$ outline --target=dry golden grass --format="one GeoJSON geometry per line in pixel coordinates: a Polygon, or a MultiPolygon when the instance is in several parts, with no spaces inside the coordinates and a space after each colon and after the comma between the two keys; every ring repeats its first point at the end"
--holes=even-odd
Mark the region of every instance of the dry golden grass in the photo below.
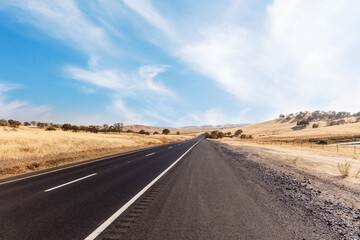
{"type": "MultiPolygon", "coordinates": [[[[325,126],[328,124],[324,121],[320,121],[312,122],[306,129],[295,130],[292,128],[296,127],[296,121],[293,117],[290,121],[284,122],[278,119],[268,121],[260,123],[250,125],[243,127],[239,127],[244,131],[243,133],[247,135],[251,135],[255,138],[278,139],[295,139],[318,138],[322,138],[342,136],[349,136],[360,135],[360,122],[354,123],[356,117],[345,118],[346,124],[342,125],[332,126],[325,126]],[[319,123],[319,128],[312,128],[312,123],[319,123]]],[[[229,131],[233,133],[240,128],[232,128],[230,129],[226,129],[221,131],[227,132],[229,131]]]]}
{"type": "Polygon", "coordinates": [[[9,128],[4,128],[0,129],[0,177],[4,177],[9,175],[23,173],[35,170],[93,158],[127,151],[177,141],[186,140],[195,137],[194,135],[143,135],[127,133],[117,134],[89,133],[79,132],[49,131],[32,127],[21,127],[15,131],[9,128]]]}
{"type": "Polygon", "coordinates": [[[297,147],[292,147],[289,145],[263,145],[242,141],[230,139],[222,139],[213,141],[219,141],[228,144],[230,148],[247,152],[253,154],[253,156],[258,156],[257,160],[270,164],[277,163],[282,167],[284,163],[299,170],[302,172],[321,177],[325,177],[329,180],[337,182],[339,184],[345,184],[348,186],[359,188],[360,180],[359,176],[360,172],[360,165],[359,156],[353,156],[345,154],[336,154],[336,152],[329,152],[318,149],[319,150],[314,149],[297,147]],[[349,165],[340,166],[348,176],[347,178],[343,178],[344,175],[339,171],[338,164],[345,163],[351,164],[349,165]]]}

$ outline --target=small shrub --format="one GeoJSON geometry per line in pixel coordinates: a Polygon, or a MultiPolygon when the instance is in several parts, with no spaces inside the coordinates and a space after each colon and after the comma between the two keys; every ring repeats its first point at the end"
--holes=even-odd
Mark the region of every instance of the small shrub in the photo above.
{"type": "Polygon", "coordinates": [[[146,131],[142,129],[142,130],[139,131],[139,134],[146,134],[146,131]]]}
{"type": "Polygon", "coordinates": [[[48,127],[44,130],[47,131],[56,131],[56,128],[54,127],[48,127]]]}
{"type": "Polygon", "coordinates": [[[130,129],[129,129],[125,132],[129,133],[133,133],[134,131],[130,129]]]}
{"type": "Polygon", "coordinates": [[[34,163],[29,165],[28,165],[25,167],[29,170],[34,170],[39,167],[40,167],[40,164],[38,163],[34,163]]]}
{"type": "Polygon", "coordinates": [[[298,156],[294,156],[286,155],[285,160],[284,158],[285,162],[289,163],[296,164],[304,159],[302,158],[304,157],[298,156]]]}
{"type": "Polygon", "coordinates": [[[318,128],[319,126],[319,124],[315,123],[312,125],[312,128],[318,128]]]}
{"type": "Polygon", "coordinates": [[[176,135],[180,135],[180,132],[178,131],[177,130],[176,135]]]}
{"type": "Polygon", "coordinates": [[[155,135],[160,134],[156,131],[152,134],[155,135]]]}
{"type": "Polygon", "coordinates": [[[170,133],[170,130],[168,129],[163,129],[162,134],[166,135],[170,133]]]}
{"type": "Polygon", "coordinates": [[[324,139],[320,140],[317,142],[318,144],[325,145],[329,144],[328,140],[324,139]]]}
{"type": "Polygon", "coordinates": [[[360,175],[360,168],[357,172],[356,177],[357,179],[358,175],[359,173],[360,175]]]}
{"type": "Polygon", "coordinates": [[[350,163],[346,161],[345,163],[338,163],[338,165],[337,166],[339,171],[343,177],[345,177],[349,176],[350,169],[351,165],[350,163]]]}

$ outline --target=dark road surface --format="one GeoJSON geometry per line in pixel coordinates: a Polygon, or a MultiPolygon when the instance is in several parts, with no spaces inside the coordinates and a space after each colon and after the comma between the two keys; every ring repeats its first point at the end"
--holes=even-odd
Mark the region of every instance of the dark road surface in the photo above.
{"type": "Polygon", "coordinates": [[[84,239],[96,229],[100,223],[108,218],[191,147],[198,139],[184,142],[172,144],[88,164],[30,178],[0,185],[0,239],[10,240],[15,239],[50,239],[54,240],[75,239],[84,239]],[[85,177],[86,178],[53,190],[46,192],[45,191],[85,177]]]}
{"type": "MultiPolygon", "coordinates": [[[[331,233],[326,234],[326,226],[319,232],[319,225],[313,225],[312,219],[288,209],[286,205],[278,201],[269,193],[247,179],[246,174],[240,175],[226,160],[222,152],[210,141],[202,140],[190,151],[163,177],[134,203],[117,219],[99,235],[97,239],[246,239],[333,239],[331,233]]],[[[150,182],[199,141],[198,139],[190,141],[168,145],[135,153],[18,181],[0,185],[0,239],[84,239],[117,211],[150,182]]]]}

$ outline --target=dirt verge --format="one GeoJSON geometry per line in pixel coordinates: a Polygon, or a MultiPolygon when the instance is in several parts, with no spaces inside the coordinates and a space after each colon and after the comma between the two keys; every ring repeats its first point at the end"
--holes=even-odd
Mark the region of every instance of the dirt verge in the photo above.
{"type": "Polygon", "coordinates": [[[339,236],[338,239],[360,239],[360,194],[359,187],[354,184],[347,186],[340,181],[343,179],[334,180],[334,177],[330,175],[317,175],[316,172],[312,173],[293,165],[284,163],[281,156],[262,149],[260,147],[241,145],[233,146],[223,143],[215,142],[240,173],[244,171],[251,181],[255,182],[271,193],[295,211],[304,212],[309,216],[327,224],[334,233],[339,236]]]}

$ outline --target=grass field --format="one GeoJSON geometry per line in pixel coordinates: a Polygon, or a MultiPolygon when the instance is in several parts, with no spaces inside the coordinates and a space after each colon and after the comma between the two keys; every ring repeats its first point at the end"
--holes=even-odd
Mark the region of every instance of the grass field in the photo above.
{"type": "MultiPolygon", "coordinates": [[[[349,136],[360,135],[360,122],[354,123],[355,119],[354,117],[344,119],[346,120],[346,124],[342,125],[332,126],[327,126],[327,123],[324,121],[318,121],[312,122],[307,128],[301,129],[296,128],[296,121],[293,117],[290,121],[284,122],[278,119],[268,121],[249,125],[241,128],[244,132],[243,133],[247,135],[252,135],[256,139],[295,139],[318,138],[323,138],[341,136],[349,136]],[[312,123],[318,123],[320,127],[316,128],[312,128],[312,123]]],[[[229,131],[233,133],[240,128],[232,128],[230,129],[224,129],[221,131],[228,132],[229,131]]]]}
{"type": "MultiPolygon", "coordinates": [[[[297,161],[296,166],[313,174],[327,174],[334,177],[335,180],[342,176],[338,168],[338,164],[345,164],[347,161],[351,166],[350,174],[346,181],[358,184],[360,181],[358,171],[360,174],[360,146],[326,145],[318,144],[309,140],[320,139],[340,138],[349,139],[360,135],[360,122],[356,122],[356,118],[352,117],[344,118],[346,124],[333,126],[328,126],[326,121],[315,121],[305,128],[298,128],[294,117],[289,121],[284,121],[278,119],[250,125],[241,128],[246,135],[252,135],[253,139],[242,139],[237,137],[229,138],[228,137],[218,140],[231,146],[249,150],[265,159],[271,157],[285,164],[289,164],[293,161],[287,161],[287,159],[301,159],[301,161],[297,161]],[[319,128],[312,128],[313,123],[319,124],[319,128]]],[[[238,128],[232,129],[223,129],[220,131],[234,133],[238,128]]]]}
{"type": "Polygon", "coordinates": [[[118,134],[110,133],[106,134],[102,133],[70,132],[65,132],[60,130],[54,131],[47,131],[34,127],[21,127],[15,130],[6,127],[0,129],[0,177],[23,173],[36,170],[94,158],[141,148],[194,138],[196,135],[142,135],[131,133],[124,133],[118,134]]]}

